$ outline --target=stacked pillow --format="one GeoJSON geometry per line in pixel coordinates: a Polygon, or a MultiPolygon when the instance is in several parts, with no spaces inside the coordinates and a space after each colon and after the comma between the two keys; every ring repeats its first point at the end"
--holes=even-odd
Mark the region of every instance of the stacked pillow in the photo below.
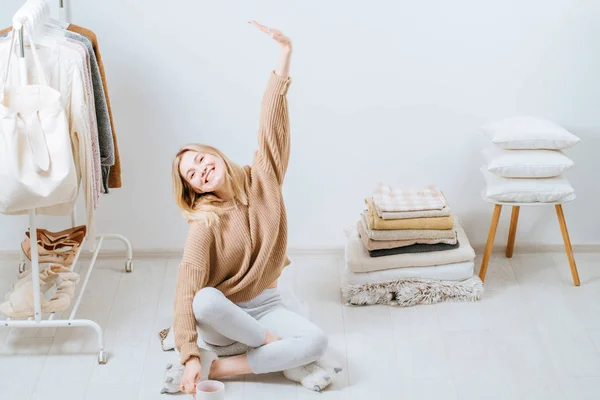
{"type": "Polygon", "coordinates": [[[574,190],[563,174],[574,166],[574,162],[564,154],[563,150],[570,148],[580,142],[580,138],[574,135],[562,127],[550,121],[533,117],[514,117],[488,123],[482,127],[483,132],[492,142],[493,146],[482,151],[488,164],[480,167],[487,185],[483,195],[492,201],[525,203],[534,202],[560,202],[573,200],[575,196],[574,190]]]}

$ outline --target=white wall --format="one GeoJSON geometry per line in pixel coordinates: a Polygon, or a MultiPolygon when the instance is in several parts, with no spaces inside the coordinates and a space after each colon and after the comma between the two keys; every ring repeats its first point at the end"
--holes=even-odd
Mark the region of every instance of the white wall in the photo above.
{"type": "MultiPolygon", "coordinates": [[[[395,1],[256,1],[70,0],[71,21],[94,30],[99,37],[107,74],[123,165],[124,187],[102,198],[98,216],[100,230],[128,235],[136,248],[181,248],[187,228],[175,207],[171,194],[170,159],[181,144],[193,141],[215,144],[240,163],[250,163],[254,152],[260,99],[270,70],[275,66],[279,50],[270,39],[243,22],[252,17],[289,33],[295,43],[290,95],[292,134],[292,155],[284,191],[289,214],[291,247],[343,245],[342,228],[356,222],[364,200],[378,180],[404,186],[434,183],[443,188],[454,212],[463,219],[472,243],[485,242],[492,206],[481,200],[480,148],[487,143],[476,130],[483,121],[522,113],[544,116],[564,125],[582,138],[582,144],[567,152],[578,164],[568,175],[579,199],[564,208],[574,244],[600,243],[597,199],[600,194],[598,150],[600,143],[600,3],[590,0],[509,0],[499,1],[461,0],[395,1]]],[[[519,242],[562,243],[553,208],[522,210],[519,242]]],[[[0,217],[0,250],[17,250],[26,225],[26,218],[0,217]]],[[[4,0],[0,3],[0,20],[5,27],[22,1],[4,0]]],[[[504,241],[509,217],[506,209],[499,234],[504,241]]],[[[47,227],[59,227],[67,220],[48,219],[47,227]]]]}

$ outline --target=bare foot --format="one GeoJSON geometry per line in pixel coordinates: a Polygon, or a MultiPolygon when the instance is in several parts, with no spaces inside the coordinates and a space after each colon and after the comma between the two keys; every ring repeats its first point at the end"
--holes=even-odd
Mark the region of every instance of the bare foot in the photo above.
{"type": "MultiPolygon", "coordinates": [[[[247,359],[247,353],[235,356],[215,360],[211,366],[209,374],[209,379],[219,379],[219,378],[252,373],[247,359]]],[[[268,330],[266,330],[265,335],[264,345],[280,340],[281,339],[268,330]]]]}
{"type": "Polygon", "coordinates": [[[208,378],[211,379],[216,379],[238,375],[249,374],[252,372],[247,359],[247,354],[234,356],[215,360],[212,364],[208,378]]]}

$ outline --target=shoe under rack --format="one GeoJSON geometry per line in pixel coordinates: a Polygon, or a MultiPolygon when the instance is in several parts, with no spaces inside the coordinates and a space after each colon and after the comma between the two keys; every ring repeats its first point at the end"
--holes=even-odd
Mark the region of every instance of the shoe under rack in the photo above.
{"type": "MultiPolygon", "coordinates": [[[[104,347],[104,337],[102,328],[93,320],[76,318],[76,314],[88,284],[99,253],[105,240],[118,240],[124,243],[126,248],[125,263],[125,272],[133,272],[132,246],[128,239],[118,234],[102,234],[96,236],[97,243],[84,278],[79,281],[80,286],[73,297],[74,303],[68,318],[62,318],[62,314],[66,310],[48,313],[43,313],[41,305],[40,274],[40,259],[37,246],[33,246],[33,240],[30,250],[31,260],[27,259],[25,253],[21,251],[21,261],[19,265],[19,274],[24,273],[27,269],[31,268],[31,279],[33,286],[33,315],[22,319],[8,318],[2,321],[0,325],[9,328],[35,328],[90,327],[96,331],[98,343],[98,363],[103,364],[107,363],[107,354],[104,347]],[[61,316],[57,318],[57,314],[61,316]]],[[[81,251],[86,245],[87,235],[78,247],[73,260],[67,268],[74,272],[80,258],[81,251]]],[[[30,227],[29,232],[37,232],[35,211],[30,211],[29,215],[30,227]]],[[[75,226],[75,208],[72,213],[72,225],[75,226]]]]}
{"type": "MultiPolygon", "coordinates": [[[[95,321],[86,319],[77,319],[76,314],[89,281],[99,253],[105,240],[110,239],[115,239],[124,243],[126,247],[126,253],[125,272],[133,272],[132,246],[125,236],[114,234],[96,235],[97,244],[90,261],[89,267],[83,280],[79,280],[80,286],[71,299],[75,301],[68,318],[56,317],[69,309],[44,314],[41,304],[40,269],[40,257],[37,246],[31,246],[28,252],[31,260],[27,259],[24,251],[21,252],[21,261],[19,265],[19,272],[21,276],[27,269],[31,269],[30,278],[33,289],[33,315],[22,319],[8,318],[2,321],[0,326],[20,328],[83,327],[93,328],[97,332],[98,348],[98,362],[103,365],[108,361],[104,346],[103,330],[95,321]]],[[[84,237],[77,249],[72,261],[65,269],[74,272],[80,258],[81,251],[86,245],[86,237],[84,237]]],[[[35,214],[30,212],[30,232],[37,231],[35,214]]],[[[47,264],[61,265],[52,261],[47,264]]],[[[73,211],[72,218],[74,223],[75,209],[73,211]]],[[[73,303],[69,301],[69,307],[73,303]]]]}

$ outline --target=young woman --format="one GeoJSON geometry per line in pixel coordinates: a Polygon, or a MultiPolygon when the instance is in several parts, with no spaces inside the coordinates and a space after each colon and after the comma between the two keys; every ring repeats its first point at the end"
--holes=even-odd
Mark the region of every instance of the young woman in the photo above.
{"type": "Polygon", "coordinates": [[[181,385],[182,392],[193,393],[201,372],[200,354],[197,342],[197,326],[206,343],[223,346],[239,341],[253,348],[245,354],[214,361],[207,376],[211,379],[249,373],[259,374],[286,370],[302,366],[320,359],[327,349],[328,341],[322,330],[308,320],[284,307],[277,290],[277,281],[282,269],[291,263],[286,255],[287,239],[287,216],[282,194],[282,185],[288,164],[290,149],[290,134],[286,93],[291,82],[289,71],[292,44],[289,38],[279,31],[265,27],[253,21],[254,25],[272,37],[282,47],[279,63],[271,75],[263,98],[258,136],[259,146],[251,166],[238,166],[213,146],[187,145],[178,152],[173,163],[174,192],[178,205],[191,223],[183,257],[179,267],[173,326],[176,346],[181,355],[181,362],[185,367],[181,385]]]}

